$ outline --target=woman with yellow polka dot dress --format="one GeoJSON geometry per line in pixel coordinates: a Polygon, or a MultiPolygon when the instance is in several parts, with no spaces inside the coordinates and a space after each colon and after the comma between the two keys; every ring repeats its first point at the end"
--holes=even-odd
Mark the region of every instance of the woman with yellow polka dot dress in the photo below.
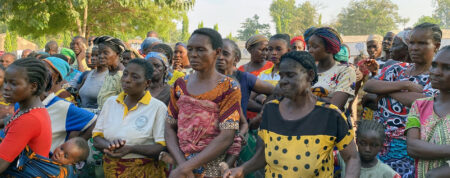
{"type": "Polygon", "coordinates": [[[360,167],[360,161],[354,140],[354,132],[348,124],[346,117],[336,106],[319,100],[312,93],[310,88],[317,80],[317,70],[312,56],[307,52],[300,52],[296,51],[287,53],[281,57],[280,70],[280,74],[281,78],[278,85],[279,89],[283,95],[282,99],[272,101],[266,104],[263,110],[262,117],[262,121],[259,132],[259,141],[261,143],[255,155],[251,160],[236,168],[225,171],[224,177],[242,177],[245,175],[265,166],[265,177],[278,177],[300,178],[319,177],[326,178],[333,177],[333,169],[334,161],[332,152],[334,147],[337,147],[346,163],[346,177],[359,177],[360,167]]]}

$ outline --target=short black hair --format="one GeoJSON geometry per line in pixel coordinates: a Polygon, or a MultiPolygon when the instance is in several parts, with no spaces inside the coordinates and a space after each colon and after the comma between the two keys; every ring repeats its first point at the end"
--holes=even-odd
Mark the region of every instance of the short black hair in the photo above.
{"type": "Polygon", "coordinates": [[[69,63],[69,58],[67,58],[67,56],[60,54],[54,54],[50,56],[52,57],[56,57],[61,59],[69,63]]]}
{"type": "Polygon", "coordinates": [[[236,57],[238,57],[239,61],[241,58],[241,53],[240,49],[236,43],[232,40],[228,39],[223,39],[223,42],[227,42],[231,44],[233,49],[233,51],[236,57]]]}
{"type": "Polygon", "coordinates": [[[148,61],[144,59],[140,58],[137,58],[130,60],[127,66],[131,64],[136,64],[142,67],[143,67],[144,71],[144,75],[147,80],[148,80],[152,79],[153,75],[154,68],[152,64],[148,61]]]}
{"type": "Polygon", "coordinates": [[[160,43],[156,44],[156,45],[152,47],[152,51],[159,52],[163,53],[168,59],[169,64],[172,64],[173,53],[174,53],[172,49],[168,44],[163,43],[160,43]]]}
{"type": "Polygon", "coordinates": [[[200,28],[196,30],[191,34],[190,38],[196,34],[208,36],[209,38],[213,49],[215,50],[223,47],[222,37],[221,36],[218,32],[213,29],[209,28],[200,28]]]}
{"type": "Polygon", "coordinates": [[[425,29],[433,31],[432,32],[433,41],[436,42],[441,42],[442,36],[442,31],[438,25],[436,24],[426,22],[421,24],[420,24],[414,27],[413,30],[421,29],[425,29]]]}
{"type": "Polygon", "coordinates": [[[46,43],[45,48],[45,52],[47,52],[51,50],[56,50],[57,52],[58,48],[58,44],[57,42],[52,40],[53,41],[48,41],[50,42],[46,43]]]}
{"type": "Polygon", "coordinates": [[[381,140],[379,141],[384,142],[385,136],[385,129],[384,125],[377,121],[373,120],[361,120],[357,122],[356,138],[358,138],[362,133],[370,131],[375,131],[379,136],[381,140]]]}
{"type": "Polygon", "coordinates": [[[87,41],[84,37],[80,36],[75,36],[75,38],[74,36],[72,40],[81,39],[83,40],[81,41],[87,45],[87,41]]]}
{"type": "Polygon", "coordinates": [[[11,66],[15,66],[23,68],[25,68],[29,83],[37,83],[37,89],[33,94],[33,95],[38,96],[44,91],[48,75],[48,72],[46,67],[42,60],[41,61],[35,58],[29,57],[17,60],[10,65],[11,66]]]}
{"type": "Polygon", "coordinates": [[[269,41],[272,40],[284,40],[286,44],[287,48],[289,48],[290,40],[290,36],[287,34],[277,34],[273,35],[272,37],[270,37],[269,41]]]}
{"type": "Polygon", "coordinates": [[[73,140],[75,144],[81,152],[81,156],[76,160],[78,162],[86,160],[88,158],[90,151],[90,150],[89,146],[87,142],[84,138],[80,137],[75,137],[70,139],[71,140],[73,140]]]}
{"type": "Polygon", "coordinates": [[[314,77],[313,81],[311,81],[311,85],[314,85],[318,80],[317,68],[315,64],[315,61],[313,57],[309,52],[303,51],[291,51],[281,56],[280,63],[287,59],[291,59],[294,60],[302,65],[305,69],[309,70],[313,70],[315,76],[314,77]]]}

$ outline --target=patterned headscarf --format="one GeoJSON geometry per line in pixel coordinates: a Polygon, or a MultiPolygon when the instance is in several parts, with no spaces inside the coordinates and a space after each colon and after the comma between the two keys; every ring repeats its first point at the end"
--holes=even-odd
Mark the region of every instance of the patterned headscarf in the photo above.
{"type": "Polygon", "coordinates": [[[313,34],[313,32],[318,28],[314,27],[311,27],[309,28],[305,31],[303,35],[306,43],[308,42],[310,38],[313,34]]]}
{"type": "Polygon", "coordinates": [[[399,37],[405,45],[408,45],[410,37],[410,34],[411,30],[405,30],[400,32],[395,36],[398,37],[399,37]]]}
{"type": "Polygon", "coordinates": [[[123,42],[119,39],[109,36],[102,36],[95,38],[94,41],[93,41],[95,45],[101,45],[99,44],[105,45],[109,47],[114,51],[121,56],[122,54],[126,49],[126,48],[123,42]]]}
{"type": "Polygon", "coordinates": [[[325,43],[325,47],[327,52],[334,54],[337,54],[340,50],[342,40],[340,36],[337,31],[329,27],[323,27],[316,29],[313,33],[313,35],[315,35],[323,39],[325,43]]]}
{"type": "Polygon", "coordinates": [[[297,36],[292,39],[291,38],[290,45],[291,45],[296,41],[302,41],[304,46],[305,47],[306,47],[306,43],[303,37],[304,36],[299,35],[301,36],[297,36]]]}
{"type": "Polygon", "coordinates": [[[166,70],[169,69],[169,65],[167,57],[163,54],[158,52],[150,52],[146,55],[145,60],[148,60],[150,58],[156,58],[160,60],[164,65],[166,68],[166,70]]]}
{"type": "Polygon", "coordinates": [[[263,35],[255,35],[251,37],[247,40],[247,41],[245,45],[245,48],[248,50],[256,44],[261,43],[259,42],[269,41],[267,37],[263,35]]]}

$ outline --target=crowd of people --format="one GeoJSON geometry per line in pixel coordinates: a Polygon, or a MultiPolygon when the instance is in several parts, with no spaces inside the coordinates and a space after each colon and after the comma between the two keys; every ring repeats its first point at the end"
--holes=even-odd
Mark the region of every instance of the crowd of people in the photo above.
{"type": "Polygon", "coordinates": [[[424,23],[398,33],[388,32],[384,37],[374,34],[369,36],[366,43],[368,56],[361,54],[351,60],[350,49],[337,31],[329,27],[311,27],[300,36],[292,37],[286,34],[276,34],[270,37],[255,35],[246,40],[245,47],[250,55],[250,62],[238,67],[242,55],[239,46],[232,40],[223,38],[217,31],[203,27],[194,31],[186,44],[181,42],[171,46],[158,39],[156,32],[150,31],[138,50],[134,49],[120,40],[110,36],[74,37],[69,48],[60,47],[56,41],[50,41],[45,46],[45,52],[24,50],[19,60],[14,53],[4,53],[0,58],[0,128],[0,175],[15,177],[143,177],[198,178],[313,177],[414,178],[450,176],[450,52],[450,46],[441,47],[442,32],[437,24],[424,23]]]}

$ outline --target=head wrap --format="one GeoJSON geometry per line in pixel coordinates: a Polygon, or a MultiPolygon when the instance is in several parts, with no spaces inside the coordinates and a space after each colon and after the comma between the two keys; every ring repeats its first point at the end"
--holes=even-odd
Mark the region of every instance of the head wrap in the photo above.
{"type": "Polygon", "coordinates": [[[76,60],[76,55],[74,51],[70,49],[66,48],[62,48],[60,52],[60,54],[67,56],[68,56],[72,59],[70,60],[76,60]]]}
{"type": "Polygon", "coordinates": [[[340,51],[336,54],[334,56],[335,59],[340,62],[347,62],[349,58],[349,52],[346,46],[342,45],[341,44],[341,48],[340,51]]]}
{"type": "Polygon", "coordinates": [[[142,52],[143,50],[148,48],[154,44],[156,42],[160,43],[163,42],[159,39],[155,37],[148,37],[142,42],[141,47],[142,52]]]}
{"type": "Polygon", "coordinates": [[[43,60],[44,61],[50,65],[54,70],[58,72],[61,78],[65,80],[68,76],[68,74],[70,71],[70,67],[68,63],[62,59],[61,59],[57,57],[48,57],[43,60]]]}
{"type": "Polygon", "coordinates": [[[325,43],[325,47],[327,52],[334,54],[337,54],[340,50],[342,40],[338,32],[331,28],[327,27],[323,27],[321,28],[317,28],[313,33],[313,35],[315,35],[321,38],[322,38],[325,43]]]}
{"type": "Polygon", "coordinates": [[[301,36],[297,36],[292,39],[291,38],[290,45],[291,45],[296,41],[302,41],[304,46],[305,47],[306,47],[306,43],[303,37],[304,36],[299,35],[301,36]]]}
{"type": "Polygon", "coordinates": [[[262,35],[255,35],[251,37],[247,40],[247,41],[245,45],[245,48],[248,50],[253,46],[256,44],[257,44],[261,42],[268,41],[268,38],[266,36],[262,35]]]}
{"type": "Polygon", "coordinates": [[[310,38],[313,34],[313,32],[318,28],[314,27],[311,27],[309,28],[305,31],[303,35],[306,43],[308,42],[310,38]]]}
{"type": "Polygon", "coordinates": [[[121,55],[125,50],[126,48],[123,42],[119,39],[109,36],[101,36],[94,39],[94,43],[95,45],[99,45],[101,44],[109,47],[114,51],[121,56],[121,55]]]}
{"type": "Polygon", "coordinates": [[[400,32],[395,36],[398,37],[399,37],[405,45],[408,45],[409,41],[410,33],[411,30],[405,30],[400,32]]]}
{"type": "Polygon", "coordinates": [[[166,71],[169,67],[169,65],[167,57],[163,54],[158,52],[150,52],[146,55],[145,60],[148,60],[150,58],[156,58],[160,60],[164,65],[166,67],[166,71]]]}
{"type": "Polygon", "coordinates": [[[380,35],[373,34],[369,35],[369,36],[367,40],[367,42],[371,41],[375,41],[381,43],[382,43],[383,39],[384,38],[380,35]]]}
{"type": "Polygon", "coordinates": [[[179,45],[185,48],[186,50],[187,48],[187,47],[184,43],[180,42],[179,42],[175,44],[175,47],[179,46],[179,45]]]}

